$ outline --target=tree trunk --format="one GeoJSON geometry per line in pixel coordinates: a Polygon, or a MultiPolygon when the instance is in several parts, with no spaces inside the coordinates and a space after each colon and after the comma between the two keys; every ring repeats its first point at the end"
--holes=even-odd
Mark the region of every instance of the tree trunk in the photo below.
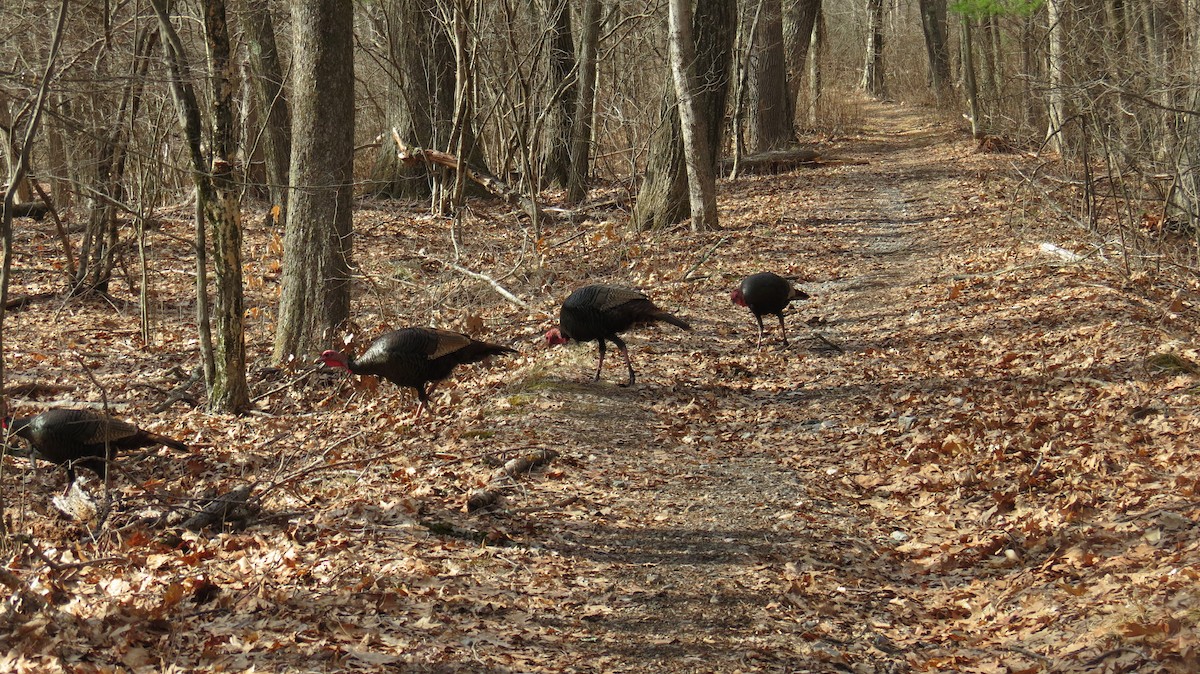
{"type": "Polygon", "coordinates": [[[1046,104],[1048,123],[1046,135],[1047,145],[1062,156],[1066,151],[1066,145],[1063,126],[1065,122],[1066,50],[1066,30],[1063,20],[1067,0],[1046,0],[1047,20],[1050,26],[1048,41],[1048,90],[1046,94],[1046,104]]]}
{"type": "MultiPolygon", "coordinates": [[[[456,152],[450,141],[454,130],[455,54],[450,35],[441,19],[438,0],[391,0],[382,4],[377,16],[377,29],[386,39],[388,53],[385,65],[389,75],[384,106],[387,127],[378,130],[383,137],[390,138],[392,129],[402,138],[421,147],[456,152]]],[[[372,167],[370,193],[379,197],[414,199],[430,197],[438,173],[431,174],[425,166],[406,165],[399,161],[391,143],[382,143],[372,167]]],[[[471,148],[470,162],[482,166],[482,155],[477,151],[473,127],[467,127],[467,147],[471,148]]]]}
{"type": "MultiPolygon", "coordinates": [[[[688,183],[674,86],[667,85],[662,100],[662,123],[658,125],[651,140],[648,163],[645,175],[630,222],[635,228],[654,229],[672,225],[689,216],[688,183]]],[[[732,0],[698,0],[693,17],[693,28],[697,53],[695,72],[699,78],[698,103],[705,111],[703,117],[707,122],[706,132],[714,161],[720,153],[715,150],[721,147],[722,122],[729,90],[729,75],[732,63],[732,49],[736,27],[736,3],[732,0]]]]}
{"type": "Polygon", "coordinates": [[[285,235],[282,285],[274,348],[275,361],[308,357],[332,340],[334,331],[349,317],[350,295],[354,118],[353,6],[350,0],[297,0],[292,4],[293,40],[292,153],[290,171],[290,211],[285,235]]]}
{"type": "Polygon", "coordinates": [[[919,4],[928,63],[929,85],[939,104],[945,101],[951,85],[950,55],[947,40],[947,13],[946,0],[920,0],[919,4]]]}
{"type": "Polygon", "coordinates": [[[267,0],[244,0],[244,14],[252,76],[251,81],[262,124],[262,145],[270,202],[279,209],[274,219],[280,226],[286,222],[288,177],[290,154],[290,117],[284,84],[283,68],[277,45],[274,24],[267,0]]]}
{"type": "Polygon", "coordinates": [[[805,78],[815,25],[821,6],[821,0],[799,0],[795,2],[790,2],[785,6],[784,23],[788,69],[789,96],[794,103],[794,109],[798,111],[802,109],[803,105],[801,84],[805,78]]]}
{"type": "Polygon", "coordinates": [[[884,13],[884,5],[883,0],[867,0],[867,11],[868,23],[864,65],[860,88],[873,97],[880,98],[886,96],[886,92],[884,76],[884,27],[883,23],[884,13]]]}
{"type": "Polygon", "coordinates": [[[233,97],[236,90],[236,63],[231,59],[225,0],[204,0],[204,20],[210,70],[212,77],[212,158],[211,163],[212,199],[207,202],[205,218],[213,233],[213,263],[216,279],[215,303],[216,337],[214,344],[214,375],[208,395],[209,409],[219,412],[240,412],[249,406],[244,339],[244,307],[241,244],[240,197],[242,180],[236,163],[237,145],[233,111],[233,97]]]}
{"type": "MultiPolygon", "coordinates": [[[[16,149],[0,204],[0,391],[6,379],[3,334],[3,325],[8,297],[13,251],[13,206],[17,191],[27,174],[30,156],[48,96],[49,86],[54,79],[56,62],[61,44],[69,6],[68,0],[61,0],[52,40],[35,99],[27,111],[25,130],[20,147],[16,149]]],[[[5,416],[9,415],[6,399],[0,395],[0,412],[5,416]]],[[[0,531],[7,530],[2,506],[0,508],[0,531]]],[[[15,135],[16,128],[9,127],[11,134],[15,135]]]]}
{"type": "Polygon", "coordinates": [[[541,179],[542,183],[567,188],[570,179],[571,163],[571,132],[574,125],[573,116],[576,112],[579,95],[579,77],[573,43],[569,2],[565,0],[546,0],[545,14],[550,22],[548,29],[550,79],[547,88],[550,94],[559,94],[551,106],[543,131],[541,179]]]}
{"type": "Polygon", "coordinates": [[[756,57],[752,62],[750,120],[753,142],[751,146],[752,152],[761,153],[793,145],[795,141],[795,133],[784,46],[781,0],[760,0],[762,4],[762,16],[752,44],[756,57]]]}
{"type": "Polygon", "coordinates": [[[236,65],[230,57],[230,45],[224,0],[204,0],[204,26],[212,86],[209,155],[205,154],[201,110],[191,82],[190,69],[180,38],[172,26],[163,0],[152,0],[164,39],[164,51],[172,77],[172,88],[189,153],[197,197],[197,249],[204,251],[206,228],[211,228],[214,242],[213,262],[216,279],[215,315],[217,339],[213,342],[208,324],[205,255],[198,254],[198,314],[209,408],[221,412],[239,412],[249,405],[245,369],[240,213],[240,183],[234,160],[237,151],[232,99],[237,89],[234,76],[236,65]]]}
{"type": "Polygon", "coordinates": [[[975,74],[975,66],[973,52],[973,41],[972,20],[968,13],[962,13],[962,34],[961,51],[964,91],[969,111],[968,115],[972,132],[972,137],[980,140],[983,136],[980,124],[980,107],[978,101],[978,91],[975,74]]]}
{"type": "Polygon", "coordinates": [[[822,64],[825,59],[827,48],[827,29],[825,21],[823,8],[818,7],[816,19],[813,25],[813,31],[811,43],[811,53],[809,59],[809,101],[808,114],[809,124],[814,127],[818,125],[820,104],[823,96],[823,73],[822,64]]]}
{"type": "Polygon", "coordinates": [[[680,117],[684,159],[688,178],[688,190],[693,232],[717,228],[715,163],[707,132],[712,121],[705,117],[706,110],[700,105],[698,88],[695,75],[691,69],[697,60],[692,28],[692,20],[689,0],[669,0],[669,29],[670,65],[675,86],[678,112],[680,117]]]}
{"type": "Polygon", "coordinates": [[[595,96],[597,84],[597,67],[598,45],[601,22],[601,0],[584,0],[579,37],[578,62],[579,91],[572,121],[570,140],[570,173],[567,188],[567,200],[569,204],[578,204],[585,199],[589,182],[595,96]]]}

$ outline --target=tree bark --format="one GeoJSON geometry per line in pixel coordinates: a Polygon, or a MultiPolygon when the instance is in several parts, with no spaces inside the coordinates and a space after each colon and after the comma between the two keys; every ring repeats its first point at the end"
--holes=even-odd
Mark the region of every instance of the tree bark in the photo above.
{"type": "Polygon", "coordinates": [[[569,2],[565,0],[546,0],[545,14],[549,21],[548,32],[550,77],[547,88],[551,94],[559,93],[551,107],[543,131],[541,179],[543,183],[565,188],[569,185],[571,168],[571,136],[580,90],[580,79],[574,50],[569,2]]]}
{"type": "Polygon", "coordinates": [[[967,13],[962,13],[962,63],[964,91],[969,111],[968,116],[971,127],[973,138],[980,139],[984,136],[980,124],[980,108],[978,100],[978,89],[975,74],[975,63],[973,53],[973,39],[972,20],[967,13]]]}
{"type": "Polygon", "coordinates": [[[205,228],[211,228],[213,236],[213,265],[216,278],[215,317],[217,339],[213,341],[208,323],[205,255],[198,253],[198,317],[209,409],[221,412],[240,412],[249,405],[248,387],[245,379],[244,313],[241,248],[240,199],[241,187],[234,159],[237,149],[232,100],[237,89],[234,62],[230,57],[230,45],[224,0],[205,0],[203,5],[205,34],[212,85],[209,155],[205,155],[201,110],[191,82],[190,67],[180,39],[170,22],[164,0],[152,0],[160,25],[178,113],[189,151],[197,198],[197,252],[205,250],[205,228]]]}
{"type": "MultiPolygon", "coordinates": [[[[651,140],[648,166],[630,221],[635,228],[652,229],[669,226],[691,215],[688,193],[688,183],[674,86],[667,84],[662,100],[662,121],[657,127],[651,140]]],[[[706,111],[703,118],[708,122],[706,130],[714,162],[719,153],[714,150],[721,147],[722,121],[728,95],[733,43],[736,30],[736,3],[732,0],[698,0],[693,16],[693,28],[697,53],[695,73],[698,77],[698,103],[706,111]]]]}
{"type": "Polygon", "coordinates": [[[333,338],[333,333],[349,317],[352,219],[351,212],[354,124],[353,6],[350,0],[297,0],[292,4],[293,40],[292,155],[290,169],[290,212],[285,234],[282,285],[274,348],[275,361],[309,357],[333,338]]]}
{"type": "Polygon", "coordinates": [[[669,4],[669,30],[670,64],[678,102],[684,158],[688,180],[688,192],[693,232],[717,228],[715,164],[706,129],[712,122],[704,116],[706,112],[698,100],[699,93],[692,67],[696,60],[696,52],[692,29],[692,20],[689,0],[671,0],[669,4]]]}
{"type": "Polygon", "coordinates": [[[290,127],[291,123],[284,83],[283,69],[277,44],[274,23],[267,0],[244,0],[243,10],[252,74],[251,83],[262,120],[262,145],[270,202],[279,209],[273,220],[282,226],[286,221],[288,185],[288,172],[291,149],[290,127]]]}
{"type": "Polygon", "coordinates": [[[205,218],[213,233],[213,262],[216,286],[214,308],[217,335],[214,344],[214,376],[208,394],[209,409],[219,412],[240,412],[249,406],[244,336],[244,306],[241,246],[242,236],[240,213],[241,182],[239,168],[236,163],[237,145],[233,111],[233,98],[236,91],[236,64],[231,57],[225,0],[204,0],[204,23],[212,82],[212,129],[211,198],[207,203],[205,218]]]}
{"type": "Polygon", "coordinates": [[[762,0],[762,13],[759,26],[752,44],[757,57],[752,60],[750,123],[753,141],[750,150],[756,154],[789,146],[795,143],[795,133],[784,46],[781,0],[762,0]]]}
{"type": "Polygon", "coordinates": [[[585,199],[589,182],[595,96],[597,84],[597,54],[601,20],[601,0],[584,0],[578,51],[579,92],[577,97],[570,135],[570,173],[567,186],[567,203],[574,205],[585,199]]]}
{"type": "Polygon", "coordinates": [[[1048,90],[1046,94],[1046,109],[1048,121],[1046,136],[1046,144],[1061,155],[1065,154],[1067,147],[1064,137],[1065,109],[1066,63],[1066,30],[1063,19],[1066,7],[1066,0],[1046,0],[1047,20],[1050,26],[1048,41],[1048,90]]]}
{"type": "Polygon", "coordinates": [[[939,103],[942,103],[950,92],[951,81],[950,56],[947,38],[947,13],[946,0],[920,0],[919,5],[927,57],[929,85],[939,103]]]}
{"type": "MultiPolygon", "coordinates": [[[[384,105],[388,128],[379,129],[386,138],[393,129],[400,137],[426,148],[454,151],[449,142],[453,131],[455,79],[454,49],[448,33],[440,18],[437,0],[392,0],[382,4],[377,17],[377,30],[385,37],[388,51],[385,65],[390,76],[384,105]]],[[[433,178],[424,166],[405,166],[398,162],[391,144],[382,143],[371,170],[371,194],[381,197],[416,199],[430,197],[433,178]]],[[[472,136],[470,146],[476,145],[472,136]]]]}
{"type": "Polygon", "coordinates": [[[789,94],[796,112],[803,108],[802,86],[808,67],[809,54],[812,49],[816,21],[820,12],[821,0],[799,0],[785,6],[784,28],[789,76],[788,78],[789,94]]]}
{"type": "Polygon", "coordinates": [[[884,73],[884,5],[883,0],[867,0],[867,11],[868,23],[864,65],[860,88],[873,97],[880,98],[886,96],[884,73]]]}

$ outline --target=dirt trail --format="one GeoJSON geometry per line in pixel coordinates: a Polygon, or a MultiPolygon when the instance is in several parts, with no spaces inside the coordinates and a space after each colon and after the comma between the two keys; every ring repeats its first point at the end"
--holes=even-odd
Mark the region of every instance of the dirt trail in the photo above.
{"type": "MultiPolygon", "coordinates": [[[[962,139],[900,107],[872,109],[873,127],[836,149],[840,165],[790,179],[798,184],[774,188],[804,201],[779,203],[780,226],[771,236],[773,250],[761,260],[749,251],[725,255],[724,276],[803,262],[818,278],[803,286],[816,298],[788,316],[793,345],[782,350],[776,329],[760,353],[753,350],[753,322],[718,293],[697,292],[693,306],[704,306],[695,337],[660,331],[654,341],[636,344],[633,357],[648,371],[652,350],[690,349],[695,368],[689,381],[648,375],[632,393],[607,385],[566,396],[560,411],[579,422],[563,425],[577,454],[587,455],[591,473],[610,477],[603,486],[621,496],[615,507],[563,529],[550,548],[570,561],[588,605],[599,611],[569,631],[578,644],[567,657],[578,671],[831,671],[847,649],[857,652],[858,671],[901,671],[901,657],[887,653],[886,640],[873,626],[890,623],[885,590],[887,567],[877,568],[875,578],[846,578],[860,605],[858,614],[827,615],[836,628],[797,621],[783,597],[788,574],[836,573],[841,560],[878,557],[881,532],[866,511],[833,488],[845,467],[843,449],[824,440],[820,431],[887,411],[862,408],[876,399],[867,390],[888,385],[868,372],[853,376],[855,353],[903,340],[906,299],[937,271],[939,242],[923,225],[937,216],[938,202],[925,195],[958,178],[955,167],[931,165],[921,148],[962,139]],[[846,351],[841,356],[825,349],[802,322],[814,314],[829,317],[819,332],[846,351]],[[832,388],[821,382],[837,370],[840,382],[832,388]],[[703,424],[680,423],[680,409],[703,424]]],[[[561,624],[563,615],[544,615],[545,624],[561,624]]]]}

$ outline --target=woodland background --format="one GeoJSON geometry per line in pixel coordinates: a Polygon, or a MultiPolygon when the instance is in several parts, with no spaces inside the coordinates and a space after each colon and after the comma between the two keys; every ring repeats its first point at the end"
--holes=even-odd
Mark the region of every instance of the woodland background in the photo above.
{"type": "Polygon", "coordinates": [[[62,474],[4,459],[5,667],[86,671],[270,667],[282,671],[394,668],[421,671],[691,671],[717,662],[728,671],[1193,671],[1196,663],[1194,397],[1200,84],[1200,11],[1194,1],[1033,2],[627,1],[108,2],[6,3],[0,9],[0,138],[6,163],[0,325],[5,404],[21,415],[56,405],[100,407],[191,443],[194,455],[155,451],[124,458],[110,485],[55,502],[62,474]],[[547,357],[536,346],[571,288],[592,280],[634,285],[692,318],[717,342],[703,347],[662,332],[633,346],[643,388],[629,393],[584,381],[592,351],[547,357]],[[382,330],[425,323],[520,347],[514,362],[460,370],[434,402],[435,418],[414,424],[408,393],[314,369],[310,361],[323,348],[359,349],[382,330]],[[796,278],[815,298],[801,313],[824,336],[790,350],[753,350],[751,319],[726,307],[729,286],[763,266],[796,278]],[[697,59],[680,61],[692,88],[673,78],[670,20],[691,13],[697,59]],[[562,453],[532,476],[496,477],[505,460],[548,448],[562,453]],[[700,154],[679,125],[678,101],[693,97],[710,150],[700,154]],[[221,493],[238,506],[195,532],[182,524],[221,493]],[[698,211],[696,165],[712,169],[716,221],[698,211]],[[506,502],[483,514],[465,508],[468,494],[502,483],[506,502]]]}

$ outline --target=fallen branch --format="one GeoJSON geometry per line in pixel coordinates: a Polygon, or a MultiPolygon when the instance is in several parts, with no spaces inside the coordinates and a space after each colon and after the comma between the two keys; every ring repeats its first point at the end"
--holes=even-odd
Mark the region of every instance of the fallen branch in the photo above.
{"type": "Polygon", "coordinates": [[[810,334],[825,345],[827,350],[835,351],[839,353],[845,353],[845,349],[839,345],[831,341],[819,333],[814,331],[810,334]]]}
{"type": "Polygon", "coordinates": [[[438,258],[418,250],[418,255],[425,259],[440,263],[457,271],[469,277],[485,281],[491,285],[496,292],[509,301],[523,308],[530,308],[529,304],[519,298],[505,288],[491,276],[478,272],[473,271],[454,263],[438,258]]]}
{"type": "Polygon", "coordinates": [[[705,252],[702,256],[680,279],[685,281],[690,280],[691,274],[697,270],[702,264],[708,260],[718,247],[728,240],[728,237],[722,237],[705,252]]]}
{"type": "Polygon", "coordinates": [[[154,413],[159,413],[164,411],[176,402],[181,401],[186,401],[191,402],[194,406],[198,406],[198,402],[188,393],[189,389],[195,384],[199,382],[202,376],[202,368],[198,366],[192,370],[188,379],[171,390],[165,399],[150,409],[154,413]]]}
{"type": "Polygon", "coordinates": [[[409,166],[426,163],[430,163],[446,167],[456,171],[461,170],[464,176],[478,184],[490,193],[510,203],[518,203],[528,216],[535,221],[540,221],[547,216],[533,199],[515,190],[494,175],[461,161],[454,155],[441,151],[411,146],[401,139],[397,130],[392,128],[392,137],[397,146],[397,158],[401,163],[409,166]]]}
{"type": "Polygon", "coordinates": [[[511,487],[511,482],[521,474],[530,472],[536,468],[548,464],[560,455],[556,450],[548,449],[534,449],[506,462],[497,472],[492,481],[487,487],[472,490],[467,496],[465,506],[466,512],[473,513],[501,502],[504,492],[511,487]]]}
{"type": "Polygon", "coordinates": [[[197,533],[213,525],[239,521],[243,522],[253,515],[258,509],[248,502],[252,487],[248,485],[244,485],[225,494],[208,500],[199,512],[183,522],[182,526],[186,529],[197,533]]]}
{"type": "Polygon", "coordinates": [[[250,399],[253,403],[270,396],[280,391],[294,387],[321,369],[319,366],[313,366],[304,371],[301,375],[291,380],[250,399]]]}

